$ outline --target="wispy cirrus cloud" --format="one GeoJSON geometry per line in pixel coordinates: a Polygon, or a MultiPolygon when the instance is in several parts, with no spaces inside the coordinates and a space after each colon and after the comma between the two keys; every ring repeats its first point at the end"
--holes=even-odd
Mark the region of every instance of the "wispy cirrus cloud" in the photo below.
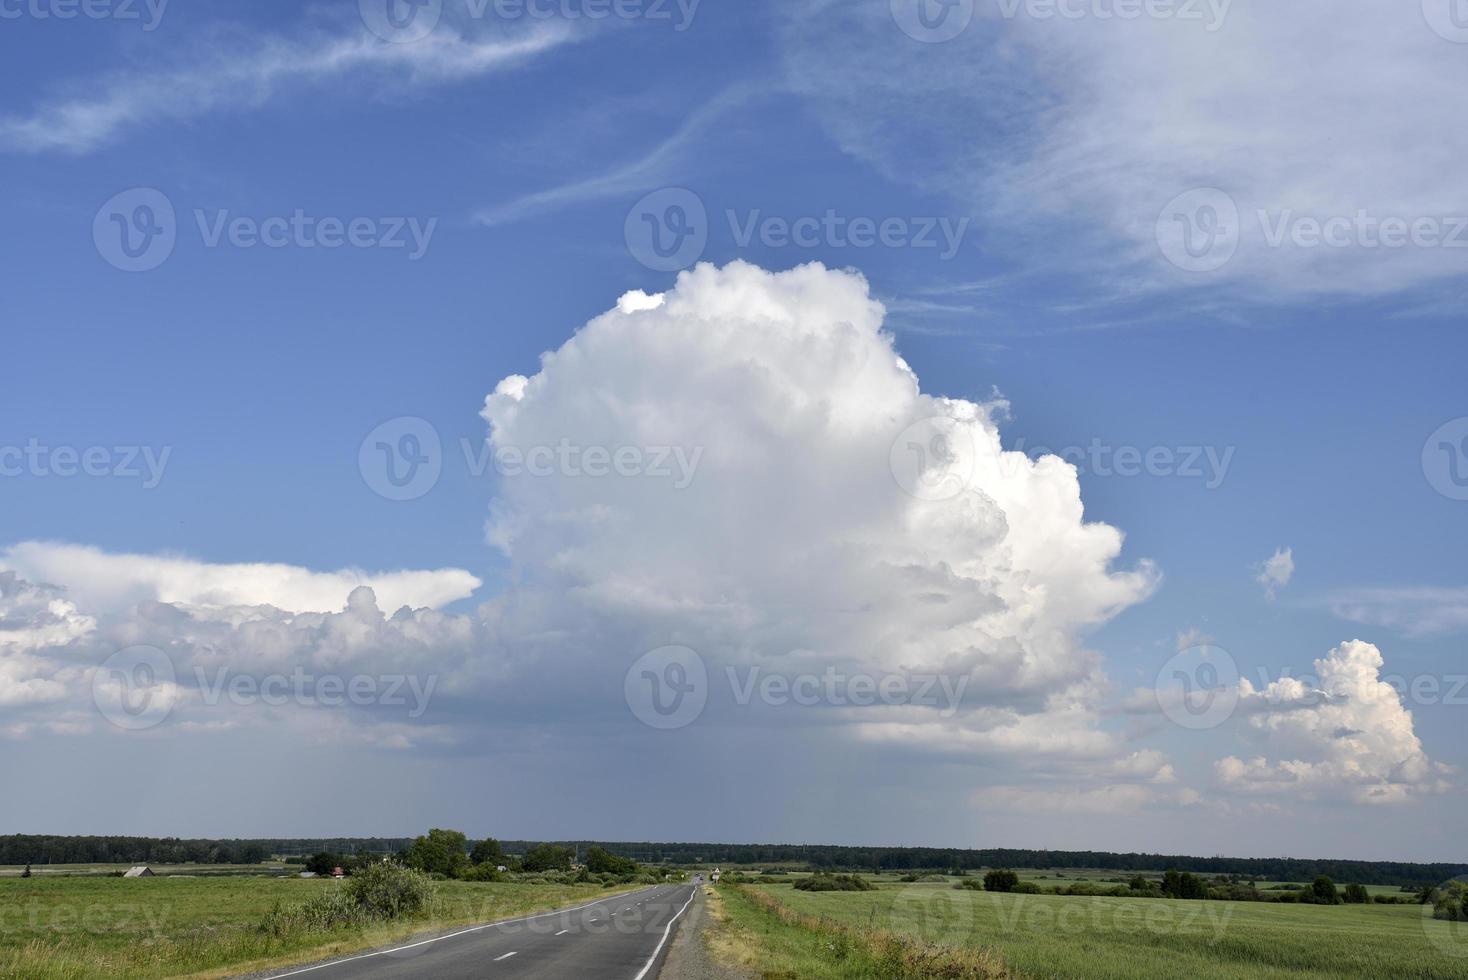
{"type": "Polygon", "coordinates": [[[562,20],[535,21],[516,34],[480,35],[442,24],[431,35],[410,43],[391,43],[371,34],[359,20],[335,31],[315,30],[294,37],[270,36],[245,39],[217,36],[192,57],[166,66],[118,70],[71,82],[63,91],[23,112],[0,116],[0,151],[86,154],[122,137],[126,131],[160,123],[192,119],[217,112],[256,108],[278,96],[287,87],[371,74],[392,78],[412,87],[449,83],[517,67],[578,37],[570,22],[562,20]]]}
{"type": "Polygon", "coordinates": [[[1330,596],[1327,601],[1333,612],[1342,619],[1361,624],[1386,627],[1414,637],[1435,636],[1468,631],[1468,588],[1410,586],[1351,589],[1330,596]]]}
{"type": "Polygon", "coordinates": [[[695,110],[673,133],[639,157],[619,164],[601,173],[514,198],[501,204],[488,207],[478,212],[476,218],[484,226],[498,226],[589,201],[601,200],[651,189],[679,175],[689,151],[712,126],[729,111],[742,106],[762,93],[762,88],[749,84],[737,84],[727,88],[695,110]]]}

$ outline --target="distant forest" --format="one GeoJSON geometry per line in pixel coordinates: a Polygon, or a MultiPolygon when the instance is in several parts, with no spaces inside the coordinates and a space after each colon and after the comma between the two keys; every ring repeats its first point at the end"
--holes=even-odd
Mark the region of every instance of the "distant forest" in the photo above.
{"type": "MultiPolygon", "coordinates": [[[[958,849],[816,845],[755,845],[554,841],[582,852],[595,844],[616,855],[651,864],[777,866],[846,871],[883,871],[1082,868],[1123,872],[1160,872],[1174,868],[1203,874],[1233,876],[1246,880],[1309,881],[1324,874],[1339,882],[1405,886],[1435,885],[1468,873],[1468,864],[1265,858],[1238,858],[1105,852],[1004,849],[958,849]]],[[[80,837],[0,835],[0,865],[96,864],[255,864],[273,857],[306,856],[321,852],[337,854],[395,854],[409,846],[412,838],[167,839],[128,837],[80,837]]],[[[503,841],[506,853],[523,854],[541,841],[503,841]]]]}

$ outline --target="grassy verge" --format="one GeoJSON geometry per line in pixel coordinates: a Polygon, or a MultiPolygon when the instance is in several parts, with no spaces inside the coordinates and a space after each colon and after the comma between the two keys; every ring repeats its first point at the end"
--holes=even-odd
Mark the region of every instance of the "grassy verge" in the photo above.
{"type": "Polygon", "coordinates": [[[709,943],[715,957],[768,980],[932,980],[1006,980],[1012,976],[993,953],[984,949],[946,947],[880,928],[843,923],[829,917],[806,914],[781,903],[757,886],[728,885],[717,889],[710,903],[710,915],[719,926],[711,932],[709,943]]]}
{"type": "Polygon", "coordinates": [[[136,879],[96,878],[0,879],[0,977],[33,980],[77,980],[100,977],[140,980],[186,976],[212,977],[261,970],[393,944],[419,932],[511,918],[585,902],[636,888],[607,889],[597,885],[441,882],[431,912],[389,924],[273,933],[260,927],[274,909],[304,903],[342,885],[335,881],[265,878],[136,879]]]}
{"type": "Polygon", "coordinates": [[[853,929],[881,928],[933,942],[995,951],[1019,976],[1119,980],[1141,976],[1163,980],[1195,980],[1200,977],[1240,980],[1373,980],[1383,977],[1468,978],[1468,931],[1424,917],[1421,907],[1390,905],[1324,906],[986,893],[955,889],[942,883],[914,883],[859,893],[812,893],[777,885],[758,888],[773,900],[816,920],[833,920],[853,929]]]}

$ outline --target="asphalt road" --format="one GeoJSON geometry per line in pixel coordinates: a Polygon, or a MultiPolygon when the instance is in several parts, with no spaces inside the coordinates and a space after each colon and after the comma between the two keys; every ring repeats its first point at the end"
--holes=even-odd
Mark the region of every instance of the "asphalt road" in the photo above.
{"type": "Polygon", "coordinates": [[[319,980],[467,980],[472,977],[502,980],[653,980],[678,922],[694,896],[694,885],[653,887],[559,911],[461,930],[443,937],[372,953],[271,974],[271,978],[300,977],[319,980]]]}

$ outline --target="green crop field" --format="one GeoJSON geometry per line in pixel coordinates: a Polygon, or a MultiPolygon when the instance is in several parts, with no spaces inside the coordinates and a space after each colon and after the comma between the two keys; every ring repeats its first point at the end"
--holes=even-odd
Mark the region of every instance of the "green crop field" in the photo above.
{"type": "MultiPolygon", "coordinates": [[[[989,948],[1010,970],[1021,977],[1129,980],[1136,977],[1192,979],[1200,977],[1263,980],[1290,978],[1377,980],[1384,977],[1468,978],[1468,926],[1426,919],[1420,906],[1401,905],[1331,906],[1003,894],[959,890],[937,883],[897,885],[884,883],[874,892],[800,892],[787,885],[749,886],[797,910],[868,930],[886,929],[947,945],[989,948]]],[[[762,914],[734,893],[729,896],[731,918],[746,929],[762,914]]],[[[802,966],[804,977],[833,976],[813,961],[802,966]]]]}
{"type": "Polygon", "coordinates": [[[275,904],[296,904],[341,884],[332,880],[267,877],[171,878],[131,879],[80,876],[0,879],[0,977],[54,980],[78,978],[162,978],[196,974],[216,975],[327,956],[392,943],[417,930],[501,919],[564,906],[612,893],[598,885],[440,882],[433,916],[366,930],[341,929],[273,937],[257,928],[275,904]]]}

